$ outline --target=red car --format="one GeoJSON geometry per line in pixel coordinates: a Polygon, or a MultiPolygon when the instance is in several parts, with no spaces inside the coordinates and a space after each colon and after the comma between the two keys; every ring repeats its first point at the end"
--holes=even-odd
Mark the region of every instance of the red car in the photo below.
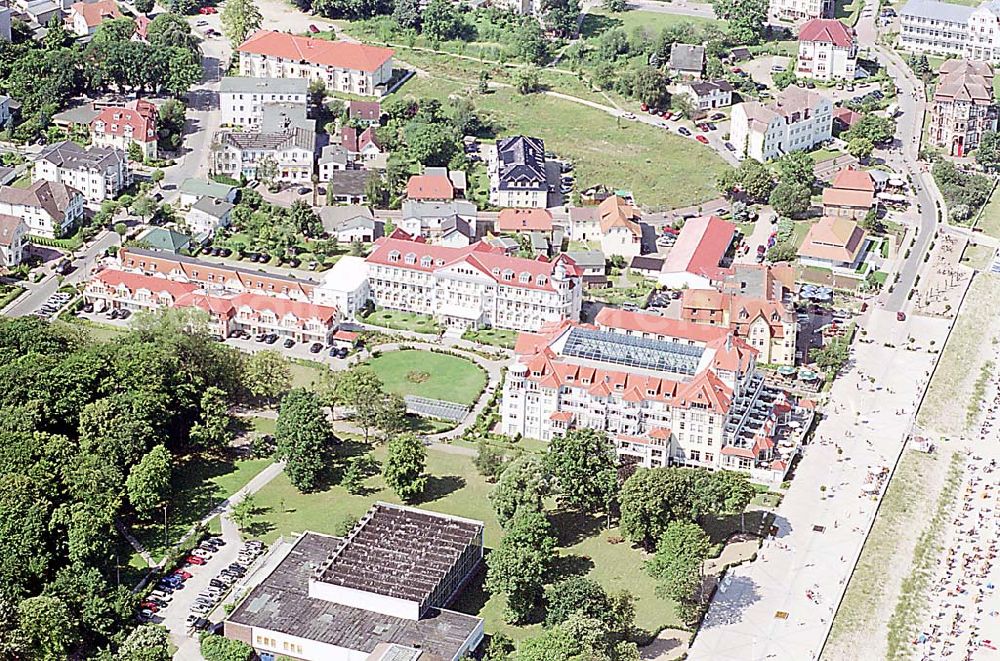
{"type": "Polygon", "coordinates": [[[309,32],[315,34],[320,32],[319,28],[316,26],[312,24],[311,23],[308,27],[309,32]]]}
{"type": "Polygon", "coordinates": [[[208,15],[217,13],[217,9],[215,7],[207,6],[206,7],[202,7],[198,9],[199,14],[204,15],[208,15]]]}
{"type": "Polygon", "coordinates": [[[141,608],[147,609],[155,613],[160,609],[159,605],[152,602],[144,602],[141,604],[141,608]]]}
{"type": "Polygon", "coordinates": [[[185,558],[186,562],[193,565],[204,565],[205,563],[204,559],[194,555],[190,555],[185,558]]]}
{"type": "Polygon", "coordinates": [[[698,135],[694,138],[698,141],[703,144],[709,144],[709,142],[707,138],[703,135],[698,135]]]}
{"type": "Polygon", "coordinates": [[[896,314],[897,321],[901,322],[906,320],[906,315],[903,311],[898,311],[896,314]]]}
{"type": "Polygon", "coordinates": [[[173,570],[172,575],[180,577],[182,580],[186,580],[192,577],[192,574],[188,572],[181,569],[178,569],[174,571],[173,570]]]}

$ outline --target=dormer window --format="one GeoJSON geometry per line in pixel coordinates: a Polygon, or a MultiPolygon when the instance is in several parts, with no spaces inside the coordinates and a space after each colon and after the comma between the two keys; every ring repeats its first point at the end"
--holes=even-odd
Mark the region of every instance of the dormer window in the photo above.
{"type": "Polygon", "coordinates": [[[539,275],[536,279],[536,285],[539,286],[544,286],[546,283],[546,277],[543,275],[539,275]]]}
{"type": "Polygon", "coordinates": [[[400,258],[400,253],[397,251],[393,251],[389,253],[389,261],[392,262],[398,262],[400,258]]]}
{"type": "Polygon", "coordinates": [[[531,278],[530,273],[524,272],[523,271],[520,275],[519,279],[520,283],[522,283],[526,284],[530,282],[531,278]]]}
{"type": "Polygon", "coordinates": [[[745,319],[749,317],[748,311],[744,309],[740,311],[740,317],[741,319],[745,319]]]}
{"type": "Polygon", "coordinates": [[[415,264],[416,262],[416,255],[413,253],[408,253],[405,257],[405,263],[410,264],[415,264]]]}
{"type": "Polygon", "coordinates": [[[508,269],[504,270],[502,275],[503,279],[503,280],[508,281],[512,280],[514,274],[512,270],[508,269]]]}
{"type": "Polygon", "coordinates": [[[425,268],[430,267],[432,262],[431,258],[429,256],[425,256],[421,258],[421,266],[425,268]]]}
{"type": "Polygon", "coordinates": [[[443,266],[444,264],[444,260],[440,258],[439,258],[435,260],[435,265],[438,266],[443,266]]]}

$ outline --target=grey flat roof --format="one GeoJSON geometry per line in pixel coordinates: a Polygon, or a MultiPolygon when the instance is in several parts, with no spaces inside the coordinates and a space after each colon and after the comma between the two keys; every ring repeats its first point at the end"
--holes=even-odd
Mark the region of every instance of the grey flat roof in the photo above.
{"type": "Polygon", "coordinates": [[[223,77],[220,83],[220,93],[256,93],[279,94],[306,94],[308,90],[308,81],[303,78],[264,78],[242,77],[223,77]]]}
{"type": "Polygon", "coordinates": [[[432,658],[452,659],[480,624],[480,618],[447,610],[432,608],[419,620],[404,619],[308,597],[308,582],[316,570],[344,540],[307,531],[295,544],[288,554],[267,577],[252,591],[229,617],[227,621],[252,627],[256,627],[371,654],[378,643],[392,643],[421,649],[432,658]]]}
{"type": "Polygon", "coordinates": [[[900,16],[914,16],[928,19],[965,24],[976,8],[932,0],[909,0],[900,11],[900,16]]]}

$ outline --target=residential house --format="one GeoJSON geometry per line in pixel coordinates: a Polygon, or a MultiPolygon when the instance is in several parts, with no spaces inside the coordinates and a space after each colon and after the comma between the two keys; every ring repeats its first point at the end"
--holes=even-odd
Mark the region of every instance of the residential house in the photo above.
{"type": "Polygon", "coordinates": [[[349,41],[333,41],[311,37],[303,37],[271,30],[260,30],[238,47],[241,75],[258,78],[300,78],[322,82],[331,90],[369,96],[380,96],[388,92],[387,86],[393,75],[392,50],[349,41]]]}
{"type": "Polygon", "coordinates": [[[716,326],[730,329],[758,352],[758,361],[766,364],[795,365],[797,325],[794,309],[777,300],[720,292],[713,289],[684,289],[681,299],[681,319],[692,323],[716,326]]]}
{"type": "Polygon", "coordinates": [[[357,168],[355,160],[341,144],[335,142],[324,146],[321,151],[320,157],[318,161],[319,177],[320,181],[325,182],[329,181],[333,172],[357,168]]]}
{"type": "Polygon", "coordinates": [[[209,197],[235,204],[239,191],[238,187],[209,180],[189,178],[183,181],[180,186],[180,205],[185,208],[191,206],[203,197],[209,197]]]}
{"type": "Polygon", "coordinates": [[[792,152],[809,150],[832,137],[832,120],[833,105],[829,98],[812,91],[793,86],[781,93],[775,102],[767,106],[755,101],[738,104],[733,107],[730,130],[731,136],[730,141],[737,147],[737,154],[764,162],[792,152]]]}
{"type": "Polygon", "coordinates": [[[944,148],[950,156],[964,157],[968,151],[977,148],[984,134],[998,129],[998,109],[994,94],[994,70],[987,62],[950,59],[941,63],[937,85],[934,92],[929,133],[930,139],[935,146],[944,148]]]}
{"type": "Polygon", "coordinates": [[[571,240],[582,242],[594,242],[599,243],[604,256],[618,255],[630,258],[642,253],[642,235],[641,214],[638,208],[625,202],[624,199],[615,195],[607,198],[596,207],[571,207],[570,212],[570,227],[569,232],[571,240]]]}
{"type": "Polygon", "coordinates": [[[809,230],[798,252],[799,260],[802,265],[852,272],[856,270],[866,252],[864,248],[867,241],[864,230],[852,219],[845,217],[824,216],[810,226],[809,230]]]}
{"type": "Polygon", "coordinates": [[[862,119],[862,115],[855,111],[842,107],[835,107],[833,114],[833,122],[834,120],[833,131],[834,135],[839,135],[845,131],[849,130],[855,124],[862,119]]]}
{"type": "Polygon", "coordinates": [[[387,237],[377,241],[374,250],[367,258],[372,299],[376,307],[430,315],[446,326],[461,328],[477,328],[488,327],[535,330],[550,322],[579,318],[582,300],[582,290],[579,271],[569,258],[561,256],[552,261],[506,256],[502,250],[481,242],[462,248],[434,245],[402,238],[387,237]]]}
{"type": "Polygon", "coordinates": [[[144,160],[154,160],[158,158],[157,139],[157,126],[158,112],[156,106],[140,98],[127,103],[122,107],[105,107],[90,124],[90,131],[94,145],[105,147],[113,147],[128,153],[131,145],[136,145],[140,151],[144,160]]]}
{"type": "Polygon", "coordinates": [[[68,21],[74,34],[79,37],[91,37],[105,21],[120,18],[122,14],[114,0],[95,0],[90,2],[76,2],[70,8],[68,21]]]}
{"type": "Polygon", "coordinates": [[[349,169],[341,171],[331,171],[327,186],[327,196],[329,204],[339,204],[362,205],[367,203],[367,185],[371,176],[378,176],[367,170],[353,170],[349,169]]]}
{"type": "Polygon", "coordinates": [[[223,200],[205,196],[200,199],[190,208],[185,217],[185,221],[193,236],[197,238],[209,238],[215,234],[218,229],[228,227],[231,223],[231,215],[234,205],[223,200]]]}
{"type": "Polygon", "coordinates": [[[153,20],[145,14],[139,14],[135,19],[135,31],[130,40],[132,41],[148,43],[148,29],[153,20]]]}
{"type": "Polygon", "coordinates": [[[543,141],[538,138],[523,136],[513,136],[497,140],[495,153],[491,150],[486,161],[490,178],[490,204],[501,207],[528,207],[547,208],[549,188],[546,172],[546,160],[543,141]]]}
{"type": "Polygon", "coordinates": [[[381,118],[381,104],[377,101],[349,100],[347,108],[348,116],[351,121],[357,122],[371,126],[379,126],[381,118]]]}
{"type": "Polygon", "coordinates": [[[724,80],[716,81],[690,81],[678,83],[677,94],[688,96],[695,110],[702,112],[730,106],[732,102],[732,95],[735,90],[732,84],[724,80]]]}
{"type": "Polygon", "coordinates": [[[566,256],[573,260],[580,272],[584,288],[604,288],[610,285],[607,275],[607,267],[606,258],[603,252],[599,250],[584,250],[582,251],[567,251],[566,256]]]}
{"type": "Polygon", "coordinates": [[[757,351],[731,331],[652,315],[605,308],[598,315],[597,328],[567,322],[519,336],[503,387],[501,433],[547,441],[572,429],[596,429],[608,434],[621,461],[645,467],[688,466],[711,470],[724,469],[748,472],[754,480],[774,484],[783,480],[789,465],[778,454],[777,420],[790,408],[785,394],[766,385],[756,366],[757,351]]]}
{"type": "Polygon", "coordinates": [[[810,78],[823,81],[838,80],[853,80],[856,74],[857,52],[857,42],[855,30],[836,18],[815,18],[805,22],[800,28],[798,38],[798,54],[795,72],[799,78],[810,78]]]}
{"type": "Polygon", "coordinates": [[[264,104],[259,130],[223,130],[216,133],[213,148],[214,172],[236,179],[243,177],[249,180],[262,178],[257,171],[259,163],[268,158],[275,167],[274,180],[279,182],[310,183],[314,168],[316,137],[314,120],[306,119],[303,107],[293,104],[264,104]]]}
{"type": "Polygon", "coordinates": [[[0,267],[11,269],[19,265],[22,260],[26,237],[28,230],[27,224],[19,217],[7,214],[0,214],[0,267]]]}
{"type": "Polygon", "coordinates": [[[823,213],[827,216],[841,216],[862,221],[875,206],[875,187],[871,176],[865,171],[847,168],[838,172],[833,181],[831,186],[823,189],[823,213]]]}
{"type": "Polygon", "coordinates": [[[706,60],[705,47],[701,45],[674,43],[671,49],[669,61],[669,70],[675,75],[690,78],[701,78],[704,70],[706,60]]]}
{"type": "Polygon", "coordinates": [[[339,135],[340,139],[339,144],[347,153],[349,161],[357,167],[363,167],[374,162],[384,153],[377,139],[375,127],[370,126],[359,133],[352,127],[343,127],[339,135]]]}
{"type": "Polygon", "coordinates": [[[474,203],[466,200],[453,200],[445,202],[431,202],[412,199],[407,199],[402,202],[401,217],[398,226],[411,237],[421,237],[432,240],[438,239],[443,232],[446,224],[450,225],[452,220],[460,219],[471,226],[475,231],[475,235],[478,239],[483,234],[479,229],[477,221],[478,209],[474,203]]]}
{"type": "Polygon", "coordinates": [[[112,147],[83,147],[71,141],[63,141],[46,146],[40,153],[33,169],[33,181],[48,181],[65,184],[82,192],[88,201],[98,203],[104,200],[115,198],[132,184],[132,173],[129,166],[127,153],[120,149],[112,147]]]}
{"type": "Polygon", "coordinates": [[[219,91],[219,102],[221,113],[221,125],[248,129],[258,129],[262,121],[265,106],[275,104],[299,106],[303,117],[306,113],[308,100],[308,81],[301,78],[272,78],[236,77],[228,76],[221,79],[219,91]]]}
{"type": "Polygon", "coordinates": [[[357,205],[348,206],[327,206],[320,209],[319,214],[325,232],[332,237],[336,238],[339,243],[350,243],[354,241],[359,241],[363,243],[370,243],[384,235],[384,221],[376,219],[370,207],[357,205]]]}
{"type": "Polygon", "coordinates": [[[1000,62],[1000,4],[992,0],[986,0],[977,7],[960,5],[932,0],[909,0],[899,11],[900,26],[899,47],[907,51],[942,56],[956,56],[961,58],[991,62],[1000,62]]]}
{"type": "Polygon", "coordinates": [[[445,167],[425,167],[423,174],[429,176],[440,176],[447,177],[453,188],[455,198],[464,198],[467,190],[467,177],[464,170],[450,170],[445,167]]]}
{"type": "Polygon", "coordinates": [[[540,17],[543,12],[543,7],[542,0],[499,0],[493,5],[495,6],[509,10],[521,16],[531,16],[540,17]]]}
{"type": "Polygon", "coordinates": [[[27,188],[18,188],[10,186],[0,186],[0,213],[20,217],[26,222],[28,234],[47,238],[58,238],[63,236],[82,221],[84,213],[84,196],[80,191],[64,184],[45,181],[36,181],[27,188]]]}
{"type": "Polygon", "coordinates": [[[161,252],[178,255],[191,249],[191,240],[189,236],[169,228],[157,227],[150,227],[136,237],[136,244],[145,249],[157,252],[161,252]]]}
{"type": "Polygon", "coordinates": [[[834,0],[769,0],[769,14],[782,20],[793,21],[821,18],[831,18],[834,14],[834,0]]]}
{"type": "Polygon", "coordinates": [[[444,220],[441,224],[439,236],[435,240],[436,245],[458,248],[462,248],[472,245],[476,240],[476,236],[475,221],[471,223],[458,216],[454,216],[444,220]]]}
{"type": "Polygon", "coordinates": [[[658,279],[660,284],[671,289],[692,288],[705,288],[711,286],[712,279],[720,277],[720,266],[728,252],[736,232],[736,226],[715,216],[704,216],[687,220],[681,230],[675,243],[668,254],[658,279]]]}
{"type": "Polygon", "coordinates": [[[406,193],[407,200],[426,202],[447,202],[455,199],[455,190],[450,180],[446,175],[436,174],[412,175],[407,182],[406,193]]]}
{"type": "Polygon", "coordinates": [[[356,256],[346,255],[340,258],[330,269],[323,274],[321,284],[315,289],[313,298],[316,303],[336,308],[346,318],[352,319],[365,308],[370,298],[369,271],[365,258],[356,256]]]}
{"type": "Polygon", "coordinates": [[[655,279],[661,273],[666,259],[649,255],[647,256],[634,256],[628,266],[630,272],[647,277],[655,279]]]}
{"type": "Polygon", "coordinates": [[[535,208],[506,208],[499,212],[496,231],[503,233],[510,233],[514,234],[526,232],[537,232],[551,236],[554,228],[552,214],[547,209],[535,208]]]}

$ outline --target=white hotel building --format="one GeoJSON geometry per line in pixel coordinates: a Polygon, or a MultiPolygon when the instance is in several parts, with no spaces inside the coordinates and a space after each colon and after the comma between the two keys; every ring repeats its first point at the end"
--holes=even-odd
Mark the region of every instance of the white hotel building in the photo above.
{"type": "Polygon", "coordinates": [[[830,99],[820,94],[796,87],[790,87],[784,91],[772,105],[766,106],[756,101],[742,103],[733,107],[731,119],[731,141],[735,146],[739,155],[765,162],[795,151],[806,151],[832,137],[833,119],[833,105],[830,99]]]}
{"type": "Polygon", "coordinates": [[[392,50],[357,43],[296,36],[291,34],[269,30],[260,30],[238,47],[241,76],[260,78],[299,78],[322,82],[331,90],[367,96],[381,96],[387,92],[386,86],[392,77],[392,50]]]}
{"type": "Polygon", "coordinates": [[[616,327],[596,327],[565,322],[539,333],[522,333],[504,385],[502,409],[502,433],[547,440],[576,427],[607,431],[620,455],[648,468],[674,465],[747,471],[756,479],[772,482],[783,480],[791,455],[777,449],[777,432],[792,410],[785,394],[764,385],[764,378],[756,369],[756,350],[726,328],[710,327],[638,313],[618,313],[616,327]]]}
{"type": "Polygon", "coordinates": [[[259,129],[267,105],[279,104],[300,107],[304,117],[307,107],[308,81],[298,78],[280,79],[270,78],[224,77],[220,84],[219,94],[222,125],[238,126],[247,129],[259,129]]]}
{"type": "Polygon", "coordinates": [[[969,59],[996,62],[1000,61],[1000,2],[989,0],[976,8],[932,0],[910,0],[899,12],[900,20],[900,47],[908,51],[942,56],[953,55],[969,59]]]}
{"type": "Polygon", "coordinates": [[[582,287],[579,269],[571,259],[562,256],[550,262],[505,256],[501,250],[481,242],[462,248],[426,244],[422,242],[390,237],[377,240],[375,250],[367,257],[370,295],[375,307],[430,315],[445,325],[466,328],[492,327],[519,330],[536,330],[549,322],[579,319],[582,300],[582,287]]]}

